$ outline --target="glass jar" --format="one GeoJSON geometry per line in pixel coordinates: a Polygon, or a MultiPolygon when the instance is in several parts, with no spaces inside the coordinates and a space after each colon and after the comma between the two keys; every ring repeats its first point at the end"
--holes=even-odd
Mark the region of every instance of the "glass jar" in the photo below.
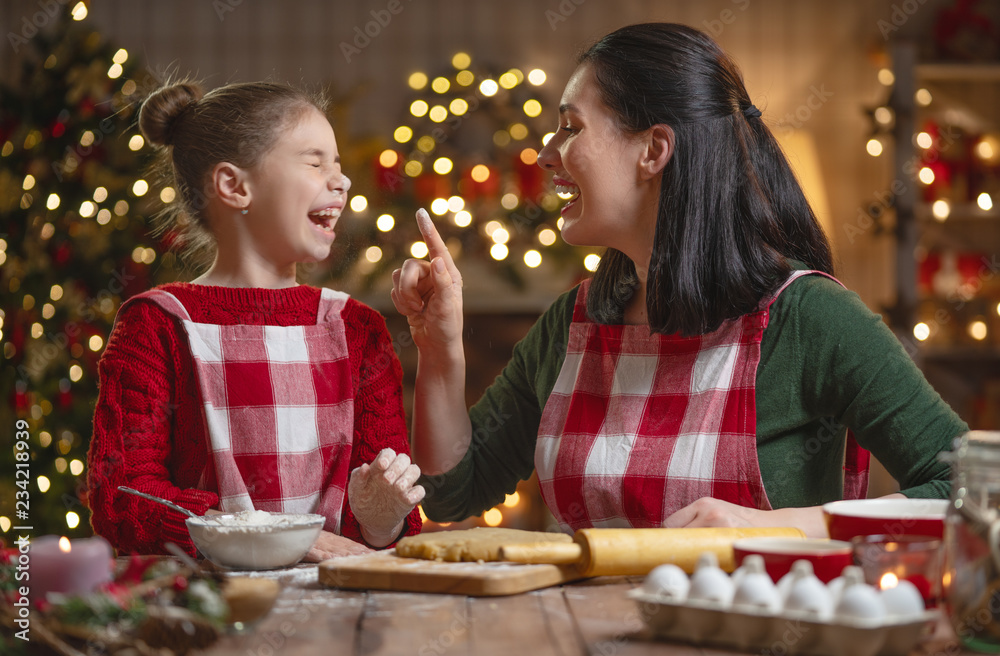
{"type": "Polygon", "coordinates": [[[955,439],[953,452],[942,454],[942,459],[950,461],[952,472],[952,493],[945,520],[945,566],[943,584],[946,607],[957,636],[967,648],[986,653],[1000,653],[1000,431],[972,431],[955,439]]]}

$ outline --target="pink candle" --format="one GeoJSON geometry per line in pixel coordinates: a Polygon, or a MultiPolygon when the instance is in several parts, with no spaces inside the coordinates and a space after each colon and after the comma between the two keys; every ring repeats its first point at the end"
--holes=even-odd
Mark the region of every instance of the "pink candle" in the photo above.
{"type": "Polygon", "coordinates": [[[113,555],[110,544],[101,537],[73,540],[63,537],[49,535],[31,541],[29,553],[30,563],[28,567],[29,579],[25,582],[29,588],[31,601],[43,600],[49,592],[69,594],[85,594],[112,579],[113,555]]]}

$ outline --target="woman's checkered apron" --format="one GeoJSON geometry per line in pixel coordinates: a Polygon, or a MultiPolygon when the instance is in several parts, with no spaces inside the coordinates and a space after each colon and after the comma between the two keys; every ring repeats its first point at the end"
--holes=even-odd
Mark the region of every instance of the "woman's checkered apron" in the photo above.
{"type": "Polygon", "coordinates": [[[225,325],[195,323],[177,297],[163,290],[151,290],[128,300],[147,299],[179,319],[186,333],[195,365],[208,437],[209,460],[199,487],[219,493],[221,511],[232,512],[254,509],[276,512],[319,513],[327,518],[325,530],[339,534],[353,439],[353,385],[342,314],[348,295],[323,288],[315,326],[225,325]]]}
{"type": "MultiPolygon", "coordinates": [[[[564,530],[592,527],[658,527],[672,513],[702,497],[712,497],[747,507],[770,510],[758,463],[756,440],[755,386],[762,336],[773,300],[796,278],[821,271],[794,271],[762,309],[727,322],[710,334],[691,337],[651,334],[645,325],[602,325],[591,322],[586,316],[586,296],[591,281],[582,282],[577,295],[564,364],[544,409],[536,445],[535,462],[543,499],[564,530]]],[[[866,495],[869,454],[849,436],[845,462],[845,498],[862,498],[866,495]]]]}

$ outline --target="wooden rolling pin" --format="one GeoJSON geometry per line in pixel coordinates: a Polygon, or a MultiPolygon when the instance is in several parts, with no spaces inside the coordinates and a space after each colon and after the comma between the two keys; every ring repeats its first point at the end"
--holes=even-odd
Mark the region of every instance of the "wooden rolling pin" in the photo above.
{"type": "Polygon", "coordinates": [[[709,550],[717,555],[720,568],[730,573],[735,567],[733,546],[734,540],[752,537],[771,537],[804,538],[804,533],[797,528],[785,527],[762,528],[698,528],[580,529],[575,533],[574,542],[553,542],[501,547],[499,553],[501,560],[526,563],[575,564],[583,577],[606,576],[644,575],[660,564],[669,563],[676,564],[689,574],[693,572],[700,554],[709,550]]]}

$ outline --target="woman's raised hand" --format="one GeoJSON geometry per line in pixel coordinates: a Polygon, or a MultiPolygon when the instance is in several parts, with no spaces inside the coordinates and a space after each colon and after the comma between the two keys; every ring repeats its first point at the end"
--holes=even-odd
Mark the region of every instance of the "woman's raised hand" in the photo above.
{"type": "Polygon", "coordinates": [[[413,259],[407,259],[401,268],[393,272],[393,286],[391,297],[397,310],[407,318],[415,344],[421,350],[445,349],[460,343],[462,331],[462,278],[448,250],[425,209],[421,208],[416,213],[416,219],[429,251],[430,261],[413,259]]]}

